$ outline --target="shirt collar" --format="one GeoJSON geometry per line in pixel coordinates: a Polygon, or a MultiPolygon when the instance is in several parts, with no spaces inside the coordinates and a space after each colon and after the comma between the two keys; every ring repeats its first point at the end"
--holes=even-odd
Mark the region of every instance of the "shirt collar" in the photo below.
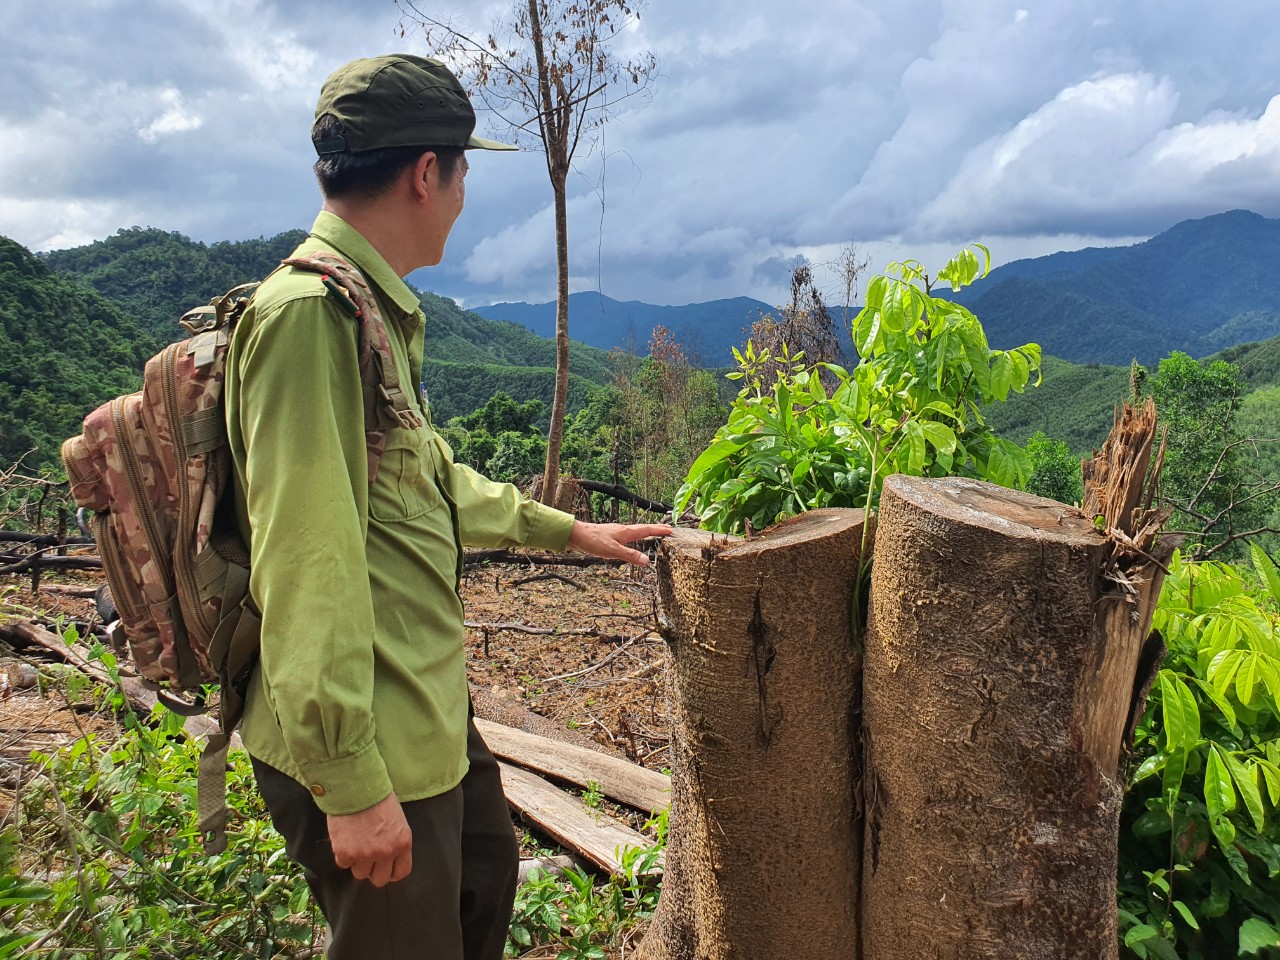
{"type": "Polygon", "coordinates": [[[368,241],[352,226],[335,214],[322,210],[318,215],[311,229],[311,234],[335,248],[355,265],[368,281],[383,291],[405,314],[412,315],[420,310],[419,298],[368,241]]]}

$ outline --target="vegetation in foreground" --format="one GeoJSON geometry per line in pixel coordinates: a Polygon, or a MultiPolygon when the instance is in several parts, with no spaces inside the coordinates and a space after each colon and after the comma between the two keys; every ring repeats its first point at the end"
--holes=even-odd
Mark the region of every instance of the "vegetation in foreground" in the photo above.
{"type": "MultiPolygon", "coordinates": [[[[227,797],[232,810],[225,853],[206,856],[194,817],[199,745],[180,734],[182,718],[160,707],[147,719],[127,711],[121,690],[95,685],[77,672],[45,669],[42,682],[57,685],[71,703],[121,716],[123,728],[115,738],[81,737],[63,751],[31,757],[37,775],[25,785],[7,822],[0,824],[0,960],[20,956],[69,957],[86,955],[106,960],[206,957],[283,958],[315,956],[324,924],[298,869],[286,859],[283,838],[274,830],[255,788],[246,754],[232,753],[227,797]]],[[[623,876],[603,879],[577,869],[561,877],[535,873],[518,891],[508,945],[508,956],[553,944],[564,960],[602,958],[619,943],[633,937],[656,905],[659,885],[650,874],[665,844],[665,813],[645,829],[656,841],[651,849],[625,851],[623,876]]],[[[95,642],[88,651],[118,681],[114,656],[95,642]]],[[[73,627],[63,637],[70,643],[78,642],[73,627]]]]}
{"type": "Polygon", "coordinates": [[[1119,876],[1120,934],[1131,956],[1161,960],[1201,960],[1275,953],[1280,946],[1280,610],[1280,569],[1257,545],[1251,547],[1251,564],[1236,567],[1210,561],[1195,563],[1174,557],[1152,625],[1164,636],[1169,652],[1137,731],[1122,821],[1119,876]]]}

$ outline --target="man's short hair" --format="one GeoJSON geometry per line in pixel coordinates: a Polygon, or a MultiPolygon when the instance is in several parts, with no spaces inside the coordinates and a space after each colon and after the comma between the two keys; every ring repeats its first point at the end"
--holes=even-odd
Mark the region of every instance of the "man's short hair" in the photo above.
{"type": "MultiPolygon", "coordinates": [[[[462,146],[407,146],[367,150],[357,153],[346,152],[321,154],[313,168],[323,196],[327,199],[371,199],[384,193],[408,167],[413,166],[424,153],[433,152],[436,156],[442,182],[451,182],[465,150],[462,146]]],[[[331,114],[325,114],[318,119],[312,130],[313,143],[345,135],[342,122],[331,114]]]]}

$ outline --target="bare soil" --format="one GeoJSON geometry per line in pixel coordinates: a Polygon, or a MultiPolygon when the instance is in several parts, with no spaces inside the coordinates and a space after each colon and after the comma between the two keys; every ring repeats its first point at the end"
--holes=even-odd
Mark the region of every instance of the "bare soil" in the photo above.
{"type": "MultiPolygon", "coordinates": [[[[665,649],[654,628],[654,581],[652,571],[606,566],[583,568],[486,565],[469,569],[462,590],[469,625],[466,640],[470,679],[477,685],[505,690],[527,708],[618,750],[632,761],[658,771],[666,768],[668,739],[665,698],[661,695],[665,649]]],[[[48,753],[90,732],[111,736],[114,718],[93,711],[63,683],[45,689],[12,687],[0,694],[0,820],[13,799],[5,783],[15,780],[12,764],[21,763],[34,748],[48,753]]],[[[60,622],[99,626],[92,601],[30,588],[29,576],[0,578],[0,618],[35,616],[52,628],[60,622]]],[[[41,582],[94,587],[103,581],[100,572],[46,578],[41,582]]],[[[544,838],[528,833],[518,821],[525,853],[555,847],[544,838]]],[[[16,656],[0,642],[0,677],[4,676],[5,660],[16,656]]],[[[643,819],[633,815],[626,818],[637,826],[643,819]]]]}

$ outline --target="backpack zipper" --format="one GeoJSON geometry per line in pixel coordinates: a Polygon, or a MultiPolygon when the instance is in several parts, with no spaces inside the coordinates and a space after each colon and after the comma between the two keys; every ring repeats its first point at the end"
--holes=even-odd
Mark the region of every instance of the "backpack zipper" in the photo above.
{"type": "Polygon", "coordinates": [[[150,499],[141,476],[141,470],[125,419],[123,409],[125,398],[121,397],[112,402],[112,415],[122,456],[135,501],[139,504],[139,511],[148,543],[155,559],[157,570],[161,572],[163,584],[168,597],[174,594],[173,582],[166,574],[166,565],[161,559],[164,554],[154,514],[150,507],[150,499]]]}
{"type": "Polygon", "coordinates": [[[119,555],[119,547],[110,530],[109,512],[95,513],[93,520],[95,541],[104,560],[103,564],[112,600],[126,626],[133,626],[149,618],[146,608],[145,598],[140,596],[131,580],[123,575],[128,566],[119,555]]]}
{"type": "Polygon", "coordinates": [[[176,377],[177,347],[172,347],[163,354],[161,369],[161,385],[172,431],[176,462],[180,466],[182,483],[178,500],[179,508],[177,534],[178,541],[174,564],[175,572],[183,576],[184,585],[191,600],[198,627],[204,636],[211,637],[212,631],[206,622],[199,589],[191,564],[177,559],[187,557],[189,544],[185,542],[190,528],[190,501],[186,478],[187,447],[176,392],[176,377]]]}

